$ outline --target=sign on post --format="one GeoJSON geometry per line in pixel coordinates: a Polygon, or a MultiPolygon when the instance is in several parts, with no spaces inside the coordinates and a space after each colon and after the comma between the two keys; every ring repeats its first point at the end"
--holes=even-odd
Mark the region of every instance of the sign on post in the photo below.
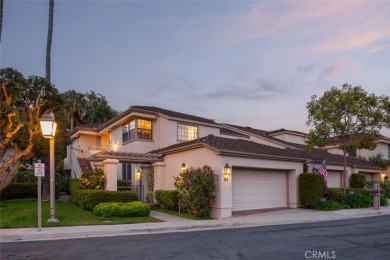
{"type": "Polygon", "coordinates": [[[37,177],[44,177],[45,175],[45,164],[43,163],[34,163],[34,175],[37,177]]]}
{"type": "Polygon", "coordinates": [[[38,232],[40,232],[42,227],[42,204],[41,189],[42,191],[41,184],[41,177],[44,177],[45,175],[45,164],[40,162],[42,161],[38,159],[38,163],[34,163],[34,175],[39,178],[38,179],[37,196],[38,194],[38,232]]]}

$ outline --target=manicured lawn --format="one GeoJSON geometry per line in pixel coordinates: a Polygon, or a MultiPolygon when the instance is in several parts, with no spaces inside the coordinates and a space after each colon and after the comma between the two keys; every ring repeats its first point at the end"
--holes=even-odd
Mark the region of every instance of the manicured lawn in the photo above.
{"type": "MultiPolygon", "coordinates": [[[[50,217],[50,204],[47,200],[42,203],[42,227],[67,226],[96,225],[119,224],[130,224],[152,222],[161,222],[161,220],[149,216],[145,217],[121,218],[117,217],[107,218],[94,216],[93,212],[87,211],[76,205],[70,202],[66,202],[56,201],[56,218],[60,220],[58,223],[47,223],[47,221],[50,217]]],[[[0,201],[0,228],[11,228],[34,227],[38,227],[37,216],[37,199],[30,199],[28,200],[16,200],[0,201]]]]}
{"type": "Polygon", "coordinates": [[[190,214],[184,213],[180,213],[179,215],[179,212],[173,210],[162,208],[155,208],[157,209],[153,209],[156,211],[173,215],[184,218],[195,220],[210,220],[213,218],[209,217],[198,217],[190,214]]]}

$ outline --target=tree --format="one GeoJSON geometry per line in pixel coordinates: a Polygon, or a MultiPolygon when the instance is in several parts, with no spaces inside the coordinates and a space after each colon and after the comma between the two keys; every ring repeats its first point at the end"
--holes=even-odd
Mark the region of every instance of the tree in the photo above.
{"type": "Polygon", "coordinates": [[[1,41],[2,31],[3,15],[3,2],[4,4],[3,0],[0,0],[0,43],[1,41]]]}
{"type": "Polygon", "coordinates": [[[49,10],[48,29],[47,39],[46,52],[46,68],[45,79],[49,82],[51,82],[51,48],[52,42],[53,24],[54,4],[54,0],[49,0],[49,10]]]}
{"type": "Polygon", "coordinates": [[[70,131],[74,130],[75,122],[77,126],[80,122],[82,123],[88,109],[88,101],[85,96],[84,94],[77,92],[74,90],[69,90],[62,94],[65,106],[65,109],[68,111],[70,119],[70,131]]]}
{"type": "Polygon", "coordinates": [[[42,152],[47,144],[41,134],[41,132],[39,120],[43,114],[54,110],[59,107],[60,101],[58,91],[54,86],[41,77],[33,76],[26,78],[19,72],[11,68],[0,69],[1,94],[0,97],[0,178],[1,176],[0,190],[3,190],[12,180],[14,175],[19,167],[24,163],[35,156],[42,157],[42,152]]]}
{"type": "Polygon", "coordinates": [[[390,104],[388,96],[377,96],[373,94],[369,94],[363,90],[361,86],[357,86],[353,87],[348,84],[344,84],[341,89],[334,87],[330,90],[325,92],[323,96],[317,99],[316,95],[312,96],[311,101],[307,103],[308,115],[307,125],[313,127],[308,134],[308,144],[309,148],[313,148],[314,146],[323,147],[327,144],[334,144],[339,149],[343,151],[344,161],[343,188],[346,193],[347,174],[346,171],[346,157],[347,151],[354,149],[364,149],[373,150],[377,145],[376,141],[380,134],[380,130],[384,127],[390,127],[390,104]]]}
{"type": "Polygon", "coordinates": [[[91,124],[104,123],[118,114],[118,112],[113,109],[108,103],[108,102],[104,96],[100,94],[93,91],[90,92],[85,94],[88,101],[88,112],[84,120],[85,124],[91,124]]]}

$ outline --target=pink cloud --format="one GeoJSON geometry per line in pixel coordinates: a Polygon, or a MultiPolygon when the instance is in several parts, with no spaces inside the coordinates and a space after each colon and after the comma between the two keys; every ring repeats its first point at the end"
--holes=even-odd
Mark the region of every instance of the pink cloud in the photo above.
{"type": "Polygon", "coordinates": [[[323,79],[334,74],[340,73],[343,69],[343,67],[344,67],[342,62],[336,62],[336,63],[320,72],[320,76],[319,74],[318,79],[323,79]]]}
{"type": "MultiPolygon", "coordinates": [[[[302,36],[311,40],[304,43],[304,52],[310,51],[311,53],[318,54],[343,51],[353,49],[364,49],[372,52],[379,49],[378,42],[384,39],[390,39],[390,27],[387,14],[390,13],[390,5],[382,2],[350,1],[298,2],[293,1],[284,3],[276,2],[263,2],[251,5],[247,13],[232,19],[227,36],[226,40],[232,44],[253,40],[265,38],[270,39],[298,39],[302,36]]],[[[382,44],[381,49],[388,48],[382,44]]]]}

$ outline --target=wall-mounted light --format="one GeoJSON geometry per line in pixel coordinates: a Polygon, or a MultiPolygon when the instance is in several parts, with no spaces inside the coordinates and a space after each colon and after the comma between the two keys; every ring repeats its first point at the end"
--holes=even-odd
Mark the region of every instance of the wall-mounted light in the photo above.
{"type": "Polygon", "coordinates": [[[381,174],[381,180],[384,181],[385,177],[385,173],[383,171],[381,174]]]}
{"type": "Polygon", "coordinates": [[[224,181],[229,181],[229,177],[231,174],[231,168],[228,164],[227,162],[224,168],[224,181]]]}
{"type": "Polygon", "coordinates": [[[114,151],[114,152],[118,151],[118,142],[116,141],[115,140],[112,146],[112,147],[114,151]]]}
{"type": "Polygon", "coordinates": [[[182,163],[181,167],[181,171],[185,171],[186,170],[186,166],[185,163],[182,163]]]}
{"type": "Polygon", "coordinates": [[[136,173],[136,174],[139,178],[141,176],[141,172],[139,168],[136,173]]]}

